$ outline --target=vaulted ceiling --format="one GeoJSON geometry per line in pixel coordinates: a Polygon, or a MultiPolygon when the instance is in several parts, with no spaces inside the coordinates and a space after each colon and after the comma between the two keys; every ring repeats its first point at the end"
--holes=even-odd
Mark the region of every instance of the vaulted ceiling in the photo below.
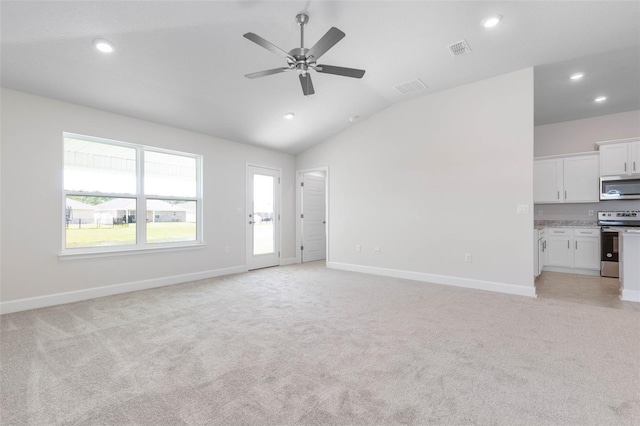
{"type": "Polygon", "coordinates": [[[536,125],[640,109],[640,2],[524,1],[502,2],[367,1],[1,1],[1,86],[284,152],[299,153],[394,103],[528,67],[536,67],[535,84],[536,125]],[[301,36],[294,17],[304,11],[311,18],[305,29],[305,47],[310,47],[334,25],[347,35],[322,57],[322,63],[367,70],[362,80],[312,72],[315,95],[304,97],[295,71],[254,79],[244,78],[247,73],[286,66],[284,59],[242,37],[252,31],[286,51],[299,46],[301,36]],[[95,38],[105,38],[116,47],[112,54],[99,53],[92,44],[95,38]],[[404,94],[395,87],[418,79],[428,87],[404,94]],[[465,39],[472,51],[455,57],[448,47],[465,39]],[[483,28],[482,21],[493,14],[503,15],[502,21],[492,29],[483,28]],[[569,81],[569,75],[578,71],[586,73],[581,81],[569,81]],[[594,96],[607,95],[606,101],[595,105],[594,96]],[[290,111],[296,115],[289,121],[282,116],[290,111]]]}

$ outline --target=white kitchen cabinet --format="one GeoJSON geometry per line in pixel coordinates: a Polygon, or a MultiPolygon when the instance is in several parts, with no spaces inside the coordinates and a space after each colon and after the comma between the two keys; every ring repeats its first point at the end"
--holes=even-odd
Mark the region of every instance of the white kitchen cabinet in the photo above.
{"type": "Polygon", "coordinates": [[[574,229],[574,263],[572,267],[582,269],[600,269],[600,233],[599,229],[574,229]]]}
{"type": "Polygon", "coordinates": [[[599,202],[599,156],[597,152],[592,152],[565,156],[541,157],[534,159],[534,203],[568,203],[599,202]]]}
{"type": "Polygon", "coordinates": [[[621,176],[636,175],[640,174],[640,140],[636,139],[632,139],[624,142],[612,141],[616,143],[604,142],[599,143],[600,159],[600,172],[601,176],[621,176]]]}
{"type": "Polygon", "coordinates": [[[564,182],[564,202],[571,202],[575,203],[584,202],[599,202],[599,155],[593,154],[566,158],[564,160],[563,170],[564,182]]]}
{"type": "Polygon", "coordinates": [[[600,230],[597,228],[547,228],[548,254],[548,265],[551,266],[568,268],[598,270],[600,269],[600,230]]]}
{"type": "Polygon", "coordinates": [[[640,141],[631,144],[630,150],[631,172],[634,174],[640,174],[640,141]]]}
{"type": "Polygon", "coordinates": [[[546,242],[546,229],[534,229],[534,236],[533,240],[534,246],[534,275],[535,277],[539,276],[542,272],[545,264],[546,242]]]}
{"type": "Polygon", "coordinates": [[[546,229],[542,229],[538,231],[539,240],[538,249],[538,276],[542,273],[544,265],[547,263],[546,256],[547,250],[546,229]]]}
{"type": "Polygon", "coordinates": [[[534,203],[550,203],[561,202],[561,195],[563,192],[563,159],[550,159],[548,160],[538,160],[534,161],[534,203]]]}
{"type": "Polygon", "coordinates": [[[548,266],[555,266],[566,267],[570,268],[573,267],[573,252],[572,248],[573,238],[573,229],[564,229],[550,228],[548,231],[547,242],[548,240],[548,266]]]}
{"type": "Polygon", "coordinates": [[[621,294],[621,299],[636,302],[640,302],[640,233],[628,230],[620,233],[620,272],[621,294]]]}

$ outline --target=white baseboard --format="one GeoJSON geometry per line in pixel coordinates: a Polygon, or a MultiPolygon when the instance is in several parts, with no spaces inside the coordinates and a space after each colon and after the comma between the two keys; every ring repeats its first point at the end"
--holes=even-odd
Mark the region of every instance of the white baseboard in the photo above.
{"type": "Polygon", "coordinates": [[[159,278],[125,283],[67,292],[3,302],[0,302],[0,314],[3,314],[63,304],[81,301],[96,298],[130,292],[160,287],[233,274],[247,272],[247,267],[243,264],[242,266],[191,273],[159,278]]]}
{"type": "Polygon", "coordinates": [[[349,264],[334,262],[327,262],[327,267],[329,268],[366,273],[374,275],[386,276],[444,285],[476,289],[530,297],[536,297],[535,286],[530,287],[487,281],[456,277],[431,274],[409,271],[359,265],[349,264]]]}
{"type": "Polygon", "coordinates": [[[574,274],[583,275],[596,276],[600,276],[600,270],[585,269],[573,268],[562,267],[552,266],[544,266],[542,271],[554,272],[574,274]]]}
{"type": "Polygon", "coordinates": [[[279,265],[282,266],[290,265],[294,264],[299,263],[298,259],[294,257],[292,258],[286,258],[280,259],[279,265]]]}
{"type": "Polygon", "coordinates": [[[626,301],[636,302],[640,302],[640,291],[636,290],[628,290],[622,289],[620,299],[626,301]]]}

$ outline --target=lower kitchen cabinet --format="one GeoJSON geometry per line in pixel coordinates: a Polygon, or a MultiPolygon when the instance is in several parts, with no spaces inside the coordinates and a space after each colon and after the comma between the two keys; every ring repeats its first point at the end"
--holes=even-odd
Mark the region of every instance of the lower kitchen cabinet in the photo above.
{"type": "Polygon", "coordinates": [[[573,251],[571,246],[573,238],[573,229],[560,229],[550,228],[547,233],[548,249],[548,266],[555,266],[566,267],[570,268],[573,267],[573,251]]]}
{"type": "Polygon", "coordinates": [[[574,232],[574,268],[589,269],[600,269],[600,231],[597,229],[576,229],[574,232]]]}
{"type": "Polygon", "coordinates": [[[547,230],[548,252],[548,265],[557,267],[583,269],[600,270],[600,232],[598,228],[550,228],[547,230]]]}

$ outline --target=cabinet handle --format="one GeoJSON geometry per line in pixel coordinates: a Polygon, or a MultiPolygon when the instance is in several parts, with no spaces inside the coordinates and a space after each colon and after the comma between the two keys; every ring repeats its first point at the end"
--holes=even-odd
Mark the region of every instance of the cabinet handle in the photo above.
{"type": "Polygon", "coordinates": [[[570,242],[568,239],[567,243],[568,247],[566,248],[570,249],[570,242]]]}
{"type": "Polygon", "coordinates": [[[564,198],[567,199],[567,192],[565,189],[564,194],[564,198]]]}
{"type": "Polygon", "coordinates": [[[560,199],[560,191],[557,191],[557,199],[560,199]]]}
{"type": "Polygon", "coordinates": [[[637,162],[633,161],[633,170],[635,173],[636,169],[636,163],[637,162]]]}
{"type": "Polygon", "coordinates": [[[625,161],[624,166],[624,170],[626,173],[627,169],[627,164],[625,161]]]}
{"type": "Polygon", "coordinates": [[[575,241],[575,248],[577,251],[578,247],[578,241],[575,241]]]}

